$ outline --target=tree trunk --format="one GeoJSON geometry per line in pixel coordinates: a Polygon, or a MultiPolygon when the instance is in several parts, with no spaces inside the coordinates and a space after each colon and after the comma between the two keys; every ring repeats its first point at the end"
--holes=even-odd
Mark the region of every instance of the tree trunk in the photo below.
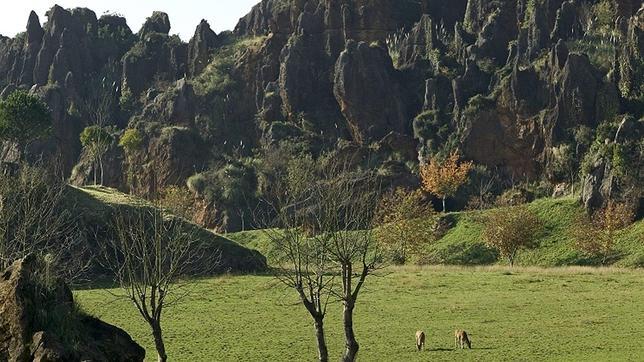
{"type": "Polygon", "coordinates": [[[100,174],[100,185],[103,186],[104,184],[104,169],[102,157],[99,158],[100,174]]]}
{"type": "Polygon", "coordinates": [[[318,347],[319,359],[320,362],[328,362],[328,351],[325,339],[324,327],[322,318],[315,318],[315,326],[317,342],[318,347]]]}
{"type": "Polygon", "coordinates": [[[162,334],[162,330],[159,322],[154,321],[149,324],[151,324],[155,345],[157,351],[158,357],[158,362],[167,362],[167,356],[164,343],[162,334]]]}
{"type": "Polygon", "coordinates": [[[443,213],[447,212],[446,211],[446,199],[444,196],[442,199],[443,213]]]}
{"type": "Polygon", "coordinates": [[[344,301],[344,309],[343,316],[345,336],[346,345],[346,349],[343,358],[343,362],[351,362],[355,361],[359,349],[359,345],[355,337],[353,326],[353,314],[354,306],[353,301],[344,301]]]}

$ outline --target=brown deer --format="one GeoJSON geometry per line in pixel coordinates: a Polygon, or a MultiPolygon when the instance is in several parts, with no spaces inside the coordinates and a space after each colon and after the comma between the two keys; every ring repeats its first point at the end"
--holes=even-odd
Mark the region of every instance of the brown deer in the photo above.
{"type": "Polygon", "coordinates": [[[420,351],[424,348],[425,340],[425,334],[424,332],[419,330],[419,331],[416,332],[416,346],[418,351],[420,351]]]}
{"type": "Polygon", "coordinates": [[[455,348],[459,348],[459,344],[461,349],[464,349],[466,344],[469,349],[473,348],[471,346],[471,342],[466,331],[462,330],[456,330],[454,335],[455,339],[455,348]]]}

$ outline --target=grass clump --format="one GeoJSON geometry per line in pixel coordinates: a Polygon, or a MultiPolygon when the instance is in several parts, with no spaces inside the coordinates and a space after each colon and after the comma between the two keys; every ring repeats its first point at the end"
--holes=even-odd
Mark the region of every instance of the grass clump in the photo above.
{"type": "Polygon", "coordinates": [[[213,60],[198,77],[194,79],[193,84],[196,94],[201,95],[218,94],[222,94],[237,86],[237,82],[234,77],[234,69],[240,57],[247,51],[255,51],[259,49],[265,40],[266,36],[248,37],[242,38],[229,34],[220,48],[218,48],[212,58],[213,60]]]}

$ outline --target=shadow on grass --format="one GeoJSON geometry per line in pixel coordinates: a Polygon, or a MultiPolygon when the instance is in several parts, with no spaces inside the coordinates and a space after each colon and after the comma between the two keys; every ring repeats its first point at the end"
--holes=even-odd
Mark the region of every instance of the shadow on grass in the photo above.
{"type": "MultiPolygon", "coordinates": [[[[434,348],[430,349],[427,349],[428,352],[444,352],[457,351],[461,349],[449,348],[434,348]]],[[[474,348],[474,347],[470,349],[472,350],[494,350],[497,349],[492,347],[474,348]]],[[[469,349],[465,349],[465,351],[469,350],[469,349]]]]}
{"type": "Polygon", "coordinates": [[[431,352],[446,352],[453,351],[453,349],[449,348],[432,348],[434,349],[429,349],[426,351],[431,352]]]}

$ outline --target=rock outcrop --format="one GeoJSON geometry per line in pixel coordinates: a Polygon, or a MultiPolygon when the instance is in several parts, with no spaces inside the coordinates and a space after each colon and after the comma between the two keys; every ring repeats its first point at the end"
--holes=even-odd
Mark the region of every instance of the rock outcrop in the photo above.
{"type": "Polygon", "coordinates": [[[396,71],[385,49],[378,45],[370,46],[366,43],[349,41],[344,52],[338,58],[335,70],[334,91],[337,101],[353,135],[353,139],[362,144],[368,144],[374,141],[378,141],[391,132],[409,135],[411,127],[410,120],[402,89],[397,79],[396,71]]]}
{"type": "Polygon", "coordinates": [[[193,37],[188,46],[188,76],[194,76],[199,75],[203,70],[212,60],[212,54],[218,45],[219,41],[217,35],[210,27],[207,21],[203,20],[198,26],[193,37]]]}
{"type": "MultiPolygon", "coordinates": [[[[65,172],[68,176],[79,159],[75,182],[87,181],[87,160],[82,159],[78,135],[91,121],[87,109],[108,82],[111,94],[109,124],[119,129],[134,128],[142,132],[145,143],[128,161],[135,164],[141,184],[131,185],[125,174],[130,166],[121,151],[110,152],[109,185],[149,196],[169,185],[185,185],[187,177],[226,163],[233,157],[259,155],[267,147],[290,141],[315,154],[336,148],[345,141],[355,145],[377,143],[392,133],[405,140],[415,138],[417,155],[410,158],[408,142],[394,143],[382,153],[382,167],[403,154],[404,164],[452,149],[506,177],[532,181],[544,178],[553,183],[569,182],[553,171],[552,149],[566,146],[576,150],[574,164],[578,170],[592,140],[579,144],[575,133],[588,129],[594,138],[600,128],[628,113],[638,120],[644,112],[642,97],[644,8],[635,0],[616,0],[604,15],[612,19],[589,18],[597,3],[571,0],[261,0],[238,23],[234,31],[217,34],[202,20],[189,44],[170,34],[170,16],[155,11],[137,34],[132,33],[123,18],[110,14],[97,19],[91,10],[51,8],[44,26],[35,14],[29,16],[26,33],[13,39],[0,37],[0,92],[5,95],[16,89],[26,89],[43,96],[52,108],[55,138],[32,145],[34,159],[43,154],[61,154],[65,172]],[[154,176],[152,170],[158,170],[164,177],[154,176]]],[[[212,218],[227,207],[209,202],[205,218],[212,218]]]]}
{"type": "Polygon", "coordinates": [[[125,331],[82,313],[74,303],[72,292],[62,281],[49,274],[47,262],[33,255],[16,262],[4,271],[0,277],[0,359],[6,361],[26,362],[30,361],[53,362],[76,361],[143,361],[145,357],[145,350],[135,342],[125,331]]]}

